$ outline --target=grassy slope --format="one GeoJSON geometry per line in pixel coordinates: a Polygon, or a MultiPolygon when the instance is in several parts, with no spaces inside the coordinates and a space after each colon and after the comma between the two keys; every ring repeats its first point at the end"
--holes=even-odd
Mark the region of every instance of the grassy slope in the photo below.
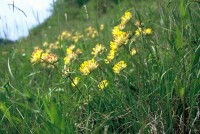
{"type": "MultiPolygon", "coordinates": [[[[17,131],[25,133],[29,130],[43,133],[58,132],[57,126],[62,130],[65,123],[65,132],[70,132],[75,131],[79,132],[98,133],[106,132],[108,127],[108,132],[136,132],[140,131],[145,133],[155,131],[154,126],[160,134],[162,130],[171,133],[177,129],[183,132],[186,127],[178,128],[178,121],[181,120],[180,116],[184,116],[183,118],[188,119],[186,110],[190,106],[190,124],[194,131],[198,131],[198,122],[192,125],[197,112],[196,101],[198,90],[198,64],[199,51],[197,44],[199,41],[199,23],[198,12],[195,11],[187,13],[187,18],[181,18],[177,10],[176,6],[178,2],[174,1],[171,3],[156,1],[137,0],[130,2],[129,0],[116,5],[105,0],[98,1],[92,0],[87,4],[87,10],[89,14],[89,20],[86,20],[86,16],[84,7],[80,8],[76,6],[60,0],[55,7],[54,15],[46,22],[40,26],[32,30],[29,37],[13,45],[1,46],[0,61],[1,66],[0,75],[0,85],[4,85],[0,93],[0,101],[6,100],[5,105],[1,104],[2,115],[6,115],[2,122],[8,125],[3,125],[1,132],[10,131],[17,131]],[[78,47],[83,47],[86,54],[80,58],[88,59],[88,53],[97,42],[107,45],[112,38],[111,31],[113,27],[118,24],[122,15],[127,10],[134,12],[134,18],[140,19],[146,27],[152,27],[155,32],[152,38],[145,39],[140,42],[133,44],[140,51],[129,70],[131,71],[126,73],[127,77],[121,76],[116,76],[110,79],[113,83],[112,88],[114,91],[109,90],[104,93],[94,93],[95,97],[89,105],[81,105],[85,94],[81,95],[77,92],[68,92],[70,85],[67,80],[63,82],[61,78],[53,71],[42,69],[37,66],[32,66],[29,59],[32,51],[35,46],[41,46],[44,41],[51,42],[55,42],[59,34],[65,30],[72,30],[83,31],[86,27],[91,25],[97,28],[101,23],[105,24],[105,30],[99,39],[79,42],[78,47]],[[63,95],[56,92],[52,93],[52,98],[48,98],[49,88],[58,88],[60,87],[66,89],[63,95]],[[182,94],[180,93],[182,89],[187,90],[184,102],[181,101],[182,94]],[[8,56],[10,60],[10,66],[14,79],[10,74],[7,63],[8,56]],[[4,113],[10,105],[12,109],[8,115],[4,113]],[[67,13],[68,17],[67,22],[63,14],[67,13]],[[181,31],[178,29],[181,24],[185,27],[180,27],[181,31]],[[21,112],[24,118],[22,121],[21,112]],[[26,56],[21,56],[23,52],[26,56]],[[194,56],[191,52],[195,52],[194,56]],[[65,114],[61,114],[63,110],[65,114]],[[180,44],[182,47],[178,48],[180,44]]],[[[88,87],[81,87],[87,90],[95,88],[91,83],[95,83],[90,79],[84,81],[88,87]]],[[[108,77],[112,75],[110,67],[107,74],[102,74],[108,77]]],[[[199,9],[195,2],[189,9],[193,7],[199,9]]],[[[131,58],[126,61],[132,63],[131,58]]],[[[93,74],[90,78],[95,77],[93,74]]],[[[125,55],[124,50],[122,55],[125,55]]]]}
{"type": "MultiPolygon", "coordinates": [[[[123,2],[118,5],[109,1],[102,0],[100,1],[91,1],[87,4],[87,8],[89,16],[89,20],[86,19],[85,7],[79,7],[72,2],[67,2],[63,0],[59,0],[55,6],[55,10],[52,16],[45,22],[36,28],[30,31],[30,35],[26,38],[22,39],[14,44],[9,44],[1,46],[1,50],[0,57],[1,57],[0,64],[2,65],[0,75],[4,77],[4,73],[8,71],[7,68],[7,63],[8,57],[12,57],[16,52],[30,54],[35,46],[41,46],[43,42],[47,41],[48,42],[54,42],[57,38],[59,34],[65,30],[70,30],[74,29],[82,31],[88,26],[93,25],[91,26],[96,26],[102,23],[107,25],[107,27],[112,27],[118,22],[120,17],[125,10],[135,8],[139,11],[138,12],[145,15],[149,19],[143,19],[149,22],[151,20],[155,22],[155,17],[157,16],[156,1],[152,2],[141,1],[131,2],[123,2]],[[66,12],[68,17],[66,22],[65,16],[66,12]],[[148,8],[142,8],[146,6],[148,8]],[[22,49],[25,52],[21,52],[22,49]],[[154,14],[152,15],[149,14],[154,14]]],[[[111,32],[111,29],[108,30],[111,32]]]]}

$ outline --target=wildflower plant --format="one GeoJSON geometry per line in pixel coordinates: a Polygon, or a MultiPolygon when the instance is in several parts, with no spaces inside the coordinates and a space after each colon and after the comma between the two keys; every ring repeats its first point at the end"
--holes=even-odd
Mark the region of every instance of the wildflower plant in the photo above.
{"type": "Polygon", "coordinates": [[[124,61],[120,61],[114,65],[113,68],[112,68],[114,73],[118,74],[124,69],[128,66],[127,65],[124,61]]]}
{"type": "Polygon", "coordinates": [[[93,59],[87,61],[85,61],[81,64],[79,69],[82,75],[88,75],[89,74],[99,66],[98,62],[93,59]]]}
{"type": "Polygon", "coordinates": [[[102,90],[108,86],[108,81],[106,80],[102,80],[98,85],[99,90],[102,90]]]}
{"type": "MultiPolygon", "coordinates": [[[[184,17],[184,12],[186,8],[183,8],[181,13],[177,16],[169,16],[170,25],[167,23],[157,24],[151,21],[147,21],[145,17],[139,16],[140,12],[134,11],[130,7],[129,11],[125,11],[121,18],[117,21],[113,20],[114,27],[110,25],[89,26],[86,23],[86,27],[79,30],[67,30],[60,33],[57,40],[52,43],[43,42],[42,46],[49,52],[39,48],[34,50],[30,58],[31,64],[42,63],[54,66],[55,71],[47,70],[46,78],[43,76],[38,76],[46,80],[39,85],[42,90],[37,92],[39,94],[44,91],[45,95],[36,95],[38,100],[39,114],[42,114],[44,108],[45,112],[45,123],[52,125],[54,129],[58,129],[54,133],[66,132],[63,126],[69,123],[72,127],[73,132],[82,133],[146,133],[172,133],[178,127],[182,133],[186,132],[188,126],[197,129],[196,122],[199,110],[196,101],[199,95],[197,88],[199,84],[196,80],[198,77],[198,58],[197,53],[199,47],[193,47],[196,45],[194,41],[199,36],[193,36],[195,30],[191,26],[190,32],[183,32],[185,24],[193,22],[189,21],[181,22],[190,17],[184,17]],[[180,27],[174,19],[182,16],[180,27]],[[192,37],[188,38],[185,34],[192,33],[192,37]],[[46,93],[45,88],[52,89],[46,93]],[[62,89],[62,93],[59,92],[58,88],[62,89]],[[182,46],[182,43],[189,46],[182,46]],[[96,31],[95,27],[99,28],[96,31]]],[[[33,75],[30,84],[37,84],[37,77],[34,73],[24,79],[24,81],[33,75]]],[[[4,105],[0,108],[8,109],[4,105]]],[[[162,16],[160,22],[164,21],[162,16]]],[[[44,130],[49,129],[44,127],[44,130]]]]}
{"type": "Polygon", "coordinates": [[[42,53],[43,53],[43,50],[39,48],[34,48],[36,49],[32,52],[30,62],[33,64],[40,62],[42,53]]]}
{"type": "Polygon", "coordinates": [[[99,55],[97,54],[102,54],[105,50],[105,49],[104,45],[100,44],[98,44],[92,49],[94,50],[90,53],[95,57],[99,55]]]}

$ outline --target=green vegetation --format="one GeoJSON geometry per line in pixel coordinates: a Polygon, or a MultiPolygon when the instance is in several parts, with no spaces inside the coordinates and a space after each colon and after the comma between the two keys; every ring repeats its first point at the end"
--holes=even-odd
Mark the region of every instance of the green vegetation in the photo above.
{"type": "Polygon", "coordinates": [[[132,0],[113,0],[109,1],[105,0],[95,0],[83,1],[75,0],[71,1],[63,0],[59,0],[55,5],[55,10],[52,17],[46,22],[40,26],[32,30],[29,37],[11,45],[1,46],[0,61],[1,66],[0,75],[0,133],[103,133],[200,133],[200,87],[199,83],[200,67],[199,60],[200,62],[200,13],[199,2],[194,0],[162,0],[132,0]]]}

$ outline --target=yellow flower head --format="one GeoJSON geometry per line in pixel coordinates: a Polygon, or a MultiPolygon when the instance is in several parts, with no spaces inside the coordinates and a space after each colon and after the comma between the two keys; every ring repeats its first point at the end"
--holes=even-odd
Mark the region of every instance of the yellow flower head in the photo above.
{"type": "Polygon", "coordinates": [[[33,52],[31,56],[30,62],[33,64],[40,62],[40,59],[43,52],[43,50],[39,48],[36,48],[33,52]]]}
{"type": "Polygon", "coordinates": [[[105,61],[106,64],[110,63],[114,58],[115,56],[116,51],[111,49],[109,52],[109,53],[106,58],[105,61]]]}
{"type": "Polygon", "coordinates": [[[112,69],[113,69],[114,73],[120,73],[120,71],[127,67],[127,64],[123,61],[119,61],[121,62],[116,63],[112,69]]]}
{"type": "Polygon", "coordinates": [[[135,34],[136,36],[140,36],[142,31],[143,30],[139,27],[135,32],[135,34]]]}
{"type": "Polygon", "coordinates": [[[129,34],[125,32],[121,33],[121,35],[115,37],[114,39],[114,43],[119,47],[124,44],[127,44],[128,40],[129,34]]]}
{"type": "Polygon", "coordinates": [[[146,28],[148,29],[144,29],[143,33],[145,34],[143,35],[148,35],[152,34],[152,29],[150,28],[146,28]]]}
{"type": "Polygon", "coordinates": [[[136,49],[134,48],[132,48],[130,52],[130,55],[133,56],[137,53],[136,49]]]}
{"type": "Polygon", "coordinates": [[[110,49],[114,51],[117,51],[118,49],[118,47],[116,43],[112,41],[110,41],[110,49]]]}
{"type": "Polygon", "coordinates": [[[67,31],[63,31],[58,37],[59,40],[67,39],[71,38],[71,33],[67,31]]]}
{"type": "Polygon", "coordinates": [[[81,65],[79,69],[80,71],[83,75],[87,75],[92,71],[98,67],[98,63],[93,59],[92,60],[84,61],[81,65]]]}
{"type": "Polygon", "coordinates": [[[70,64],[70,62],[77,59],[78,55],[76,53],[72,52],[72,53],[67,55],[67,56],[64,57],[64,64],[66,65],[70,64]]]}
{"type": "Polygon", "coordinates": [[[96,29],[90,26],[91,27],[86,28],[85,31],[86,32],[88,37],[90,37],[94,38],[99,35],[98,34],[98,33],[96,29]]]}
{"type": "Polygon", "coordinates": [[[120,23],[118,26],[119,29],[122,30],[125,28],[126,24],[124,23],[120,23]]]}
{"type": "Polygon", "coordinates": [[[94,50],[90,53],[95,56],[93,57],[95,57],[99,54],[104,53],[102,52],[106,49],[105,48],[102,44],[98,44],[92,49],[94,50]]]}
{"type": "Polygon", "coordinates": [[[129,12],[124,12],[126,13],[122,16],[121,21],[121,23],[125,23],[125,24],[132,18],[132,14],[129,12]]]}
{"type": "Polygon", "coordinates": [[[51,64],[55,64],[53,63],[57,62],[58,58],[55,54],[51,54],[43,53],[41,59],[46,62],[51,64]]]}
{"type": "Polygon", "coordinates": [[[82,54],[82,50],[79,48],[77,48],[75,52],[78,56],[79,55],[82,54]]]}
{"type": "Polygon", "coordinates": [[[69,76],[70,72],[70,68],[68,66],[64,65],[64,68],[62,70],[62,76],[65,77],[69,76]]]}
{"type": "Polygon", "coordinates": [[[108,86],[108,81],[106,80],[102,80],[98,85],[99,90],[102,90],[108,86]]]}
{"type": "Polygon", "coordinates": [[[65,58],[64,56],[64,64],[66,65],[70,64],[71,60],[67,55],[65,58]]]}
{"type": "Polygon", "coordinates": [[[48,42],[44,42],[43,45],[43,47],[47,47],[49,45],[48,42]]]}
{"type": "Polygon", "coordinates": [[[75,48],[75,45],[70,45],[66,50],[66,54],[68,55],[72,53],[74,48],[75,48]]]}
{"type": "Polygon", "coordinates": [[[42,63],[43,62],[46,61],[47,58],[49,54],[48,52],[44,52],[46,53],[42,53],[41,58],[42,63]]]}
{"type": "Polygon", "coordinates": [[[75,42],[76,43],[77,42],[84,37],[81,33],[78,32],[77,31],[73,37],[71,37],[71,40],[75,42]]]}
{"type": "Polygon", "coordinates": [[[104,28],[104,24],[101,24],[100,26],[100,30],[103,30],[104,28]]]}
{"type": "Polygon", "coordinates": [[[112,30],[112,34],[114,38],[118,36],[121,36],[124,32],[119,29],[119,26],[115,26],[112,30]]]}
{"type": "Polygon", "coordinates": [[[77,86],[79,82],[80,78],[79,77],[76,77],[72,80],[74,81],[70,84],[74,87],[77,86]]]}

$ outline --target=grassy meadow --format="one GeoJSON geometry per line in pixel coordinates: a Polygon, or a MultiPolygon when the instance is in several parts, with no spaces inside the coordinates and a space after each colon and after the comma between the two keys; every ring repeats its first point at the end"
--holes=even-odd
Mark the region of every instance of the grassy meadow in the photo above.
{"type": "Polygon", "coordinates": [[[50,134],[61,133],[65,134],[82,133],[101,133],[105,134],[118,133],[154,133],[165,133],[169,134],[174,133],[200,133],[200,69],[200,1],[196,0],[90,0],[86,1],[82,0],[57,0],[54,6],[54,11],[52,17],[36,28],[30,31],[30,36],[22,39],[13,44],[0,45],[0,133],[45,133],[50,134]]]}

